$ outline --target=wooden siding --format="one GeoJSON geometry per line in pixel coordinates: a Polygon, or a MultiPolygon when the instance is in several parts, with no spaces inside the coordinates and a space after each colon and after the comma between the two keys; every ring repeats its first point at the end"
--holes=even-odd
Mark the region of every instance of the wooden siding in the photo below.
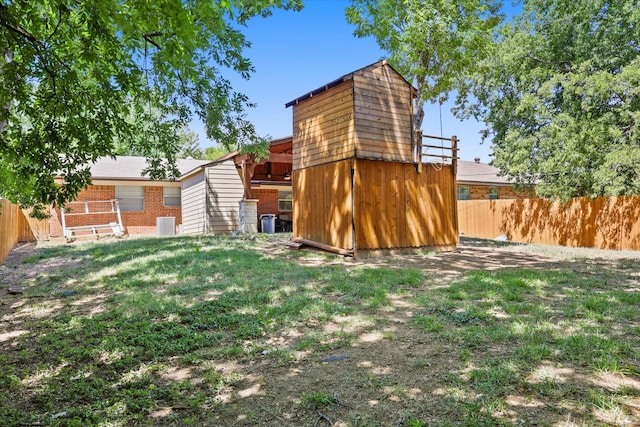
{"type": "Polygon", "coordinates": [[[229,160],[222,163],[219,163],[207,168],[206,193],[207,205],[206,209],[207,215],[207,225],[206,229],[208,233],[221,234],[227,234],[239,229],[239,202],[243,199],[244,191],[244,187],[233,160],[229,160]]]}
{"type": "Polygon", "coordinates": [[[412,87],[394,71],[385,64],[365,68],[354,73],[355,140],[356,157],[360,158],[379,159],[407,162],[413,162],[412,146],[413,126],[412,87]]]}
{"type": "Polygon", "coordinates": [[[293,106],[293,170],[309,167],[353,157],[355,153],[354,142],[354,127],[353,80],[348,80],[332,88],[293,106]]]}
{"type": "Polygon", "coordinates": [[[0,264],[4,263],[10,252],[14,248],[17,243],[26,241],[45,240],[49,238],[48,225],[48,220],[39,221],[29,217],[29,211],[21,210],[18,205],[13,204],[7,200],[0,200],[0,264]]]}
{"type": "Polygon", "coordinates": [[[422,173],[417,173],[413,164],[356,159],[355,164],[355,207],[356,245],[357,249],[381,249],[419,247],[443,247],[456,246],[458,239],[456,215],[455,180],[449,165],[435,168],[427,164],[423,166],[422,173]]]}
{"type": "Polygon", "coordinates": [[[458,201],[460,232],[469,237],[486,238],[492,239],[505,234],[510,241],[533,243],[621,250],[640,250],[640,196],[628,196],[595,199],[583,198],[573,199],[566,205],[546,199],[480,200],[458,201]]]}
{"type": "Polygon", "coordinates": [[[339,248],[351,250],[353,246],[352,212],[352,182],[351,178],[352,160],[345,160],[337,162],[321,165],[293,172],[293,206],[294,236],[333,246],[339,248]]]}
{"type": "Polygon", "coordinates": [[[189,177],[182,182],[182,191],[181,195],[182,199],[182,232],[187,234],[202,233],[206,231],[206,205],[204,171],[189,177]]]}

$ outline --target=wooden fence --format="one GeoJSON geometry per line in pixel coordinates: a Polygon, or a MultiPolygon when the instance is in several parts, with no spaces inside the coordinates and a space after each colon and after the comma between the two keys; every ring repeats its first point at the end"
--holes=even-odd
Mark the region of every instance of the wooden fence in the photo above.
{"type": "Polygon", "coordinates": [[[464,236],[491,239],[505,235],[510,241],[560,245],[574,247],[590,247],[604,249],[627,250],[640,250],[640,196],[593,198],[577,198],[564,205],[559,202],[542,199],[476,200],[458,201],[459,230],[464,236]]]}
{"type": "Polygon", "coordinates": [[[19,242],[41,240],[46,240],[49,236],[49,222],[46,220],[40,221],[29,217],[29,212],[21,209],[16,205],[6,200],[0,200],[0,264],[4,263],[9,253],[15,246],[19,242]]]}

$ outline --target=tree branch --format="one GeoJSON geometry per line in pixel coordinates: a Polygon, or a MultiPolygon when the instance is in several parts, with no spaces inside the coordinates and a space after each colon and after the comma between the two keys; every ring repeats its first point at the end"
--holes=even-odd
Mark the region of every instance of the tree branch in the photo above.
{"type": "Polygon", "coordinates": [[[143,33],[142,35],[145,41],[146,41],[154,46],[159,50],[161,50],[162,49],[160,45],[152,39],[154,38],[152,37],[158,37],[164,34],[161,32],[155,31],[157,32],[147,33],[143,33]]]}

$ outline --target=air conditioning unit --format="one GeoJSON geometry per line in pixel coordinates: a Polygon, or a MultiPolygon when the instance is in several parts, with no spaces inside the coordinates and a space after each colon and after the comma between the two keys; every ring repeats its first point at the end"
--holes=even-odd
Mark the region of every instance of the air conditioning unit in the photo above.
{"type": "Polygon", "coordinates": [[[157,236],[174,236],[176,233],[175,217],[157,217],[157,236]]]}

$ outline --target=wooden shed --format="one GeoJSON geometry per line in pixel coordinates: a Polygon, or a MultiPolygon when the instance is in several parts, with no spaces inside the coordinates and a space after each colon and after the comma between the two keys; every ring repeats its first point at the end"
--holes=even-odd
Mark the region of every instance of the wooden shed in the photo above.
{"type": "Polygon", "coordinates": [[[217,161],[201,166],[181,176],[182,186],[182,233],[204,233],[227,234],[240,229],[240,203],[243,199],[244,191],[243,183],[234,162],[233,158],[223,157],[217,161]]]}
{"type": "Polygon", "coordinates": [[[424,146],[441,148],[434,162],[429,161],[423,166],[422,137],[413,130],[413,100],[416,90],[384,60],[343,76],[286,104],[293,107],[293,226],[294,240],[354,255],[371,250],[423,247],[444,250],[454,249],[458,241],[455,184],[456,139],[439,138],[441,145],[424,146]]]}

